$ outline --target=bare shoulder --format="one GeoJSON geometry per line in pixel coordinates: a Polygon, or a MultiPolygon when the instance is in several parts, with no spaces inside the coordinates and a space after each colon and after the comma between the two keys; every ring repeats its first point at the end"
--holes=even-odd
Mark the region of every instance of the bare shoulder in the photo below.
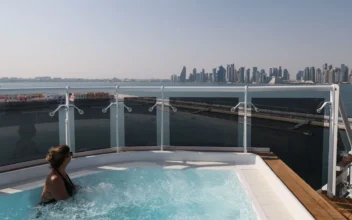
{"type": "Polygon", "coordinates": [[[48,178],[50,182],[54,184],[63,182],[61,177],[60,176],[55,174],[51,174],[49,178],[48,178]]]}

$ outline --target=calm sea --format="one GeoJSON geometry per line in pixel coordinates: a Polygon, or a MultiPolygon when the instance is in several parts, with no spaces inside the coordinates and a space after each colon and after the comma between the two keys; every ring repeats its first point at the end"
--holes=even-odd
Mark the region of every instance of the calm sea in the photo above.
{"type": "MultiPolygon", "coordinates": [[[[183,86],[233,86],[229,84],[198,83],[183,83],[161,82],[122,82],[118,83],[102,82],[20,82],[8,83],[0,82],[1,88],[17,88],[40,87],[64,87],[68,85],[71,86],[89,87],[90,86],[113,86],[117,85],[136,86],[162,86],[162,85],[166,86],[170,85],[174,86],[178,85],[183,86]]],[[[349,117],[352,117],[352,85],[348,84],[340,85],[341,91],[342,100],[348,113],[349,117]]],[[[287,96],[292,97],[317,97],[315,98],[322,97],[327,98],[329,97],[328,93],[306,93],[300,92],[302,93],[288,94],[283,93],[277,94],[279,93],[274,93],[256,94],[255,97],[283,97],[287,96]]],[[[243,85],[242,83],[237,85],[243,85]]],[[[203,93],[205,97],[207,95],[203,93]]]]}

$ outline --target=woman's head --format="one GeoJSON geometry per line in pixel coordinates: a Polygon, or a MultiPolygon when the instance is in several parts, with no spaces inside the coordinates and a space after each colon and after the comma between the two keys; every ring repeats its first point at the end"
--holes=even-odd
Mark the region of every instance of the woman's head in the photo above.
{"type": "Polygon", "coordinates": [[[63,165],[67,165],[71,160],[71,156],[70,149],[69,147],[65,145],[61,145],[61,146],[51,148],[49,152],[46,157],[46,160],[50,163],[51,167],[57,169],[61,167],[63,165]]]}

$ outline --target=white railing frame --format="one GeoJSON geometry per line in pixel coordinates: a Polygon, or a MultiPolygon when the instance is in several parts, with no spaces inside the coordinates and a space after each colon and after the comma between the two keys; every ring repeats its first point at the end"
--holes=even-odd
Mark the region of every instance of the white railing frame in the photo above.
{"type": "MultiPolygon", "coordinates": [[[[336,166],[337,144],[338,119],[339,103],[339,85],[319,85],[281,86],[250,86],[247,85],[243,86],[161,86],[120,86],[84,87],[54,87],[32,88],[0,88],[0,95],[7,94],[35,94],[39,93],[48,94],[65,94],[66,98],[66,121],[65,119],[66,144],[70,145],[71,139],[70,119],[69,96],[70,93],[79,92],[106,92],[116,94],[118,104],[118,95],[127,92],[154,92],[157,94],[161,94],[162,101],[161,110],[161,142],[160,150],[164,151],[164,116],[164,93],[193,92],[201,93],[204,92],[213,92],[220,93],[225,92],[244,93],[244,115],[243,148],[244,152],[247,152],[247,115],[248,93],[265,92],[291,92],[311,92],[315,91],[324,92],[330,92],[330,105],[329,148],[329,160],[327,192],[329,196],[334,196],[336,189],[336,166]]],[[[118,112],[116,115],[116,123],[118,123],[118,112]]],[[[119,140],[117,140],[118,145],[119,140]]]]}

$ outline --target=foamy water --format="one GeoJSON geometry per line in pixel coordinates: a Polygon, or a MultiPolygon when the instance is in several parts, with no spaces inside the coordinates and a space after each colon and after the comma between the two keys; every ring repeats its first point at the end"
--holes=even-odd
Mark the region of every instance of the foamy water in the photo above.
{"type": "Polygon", "coordinates": [[[39,208],[31,204],[34,191],[40,192],[40,188],[35,190],[7,196],[0,196],[0,219],[104,219],[218,219],[256,219],[256,215],[249,200],[234,171],[211,171],[190,169],[186,170],[166,170],[150,168],[146,169],[137,168],[124,171],[106,171],[96,174],[75,179],[74,182],[82,186],[75,197],[65,201],[39,208]],[[15,202],[20,195],[20,207],[28,208],[19,208],[18,204],[14,203],[1,206],[7,202],[15,202]]]}

